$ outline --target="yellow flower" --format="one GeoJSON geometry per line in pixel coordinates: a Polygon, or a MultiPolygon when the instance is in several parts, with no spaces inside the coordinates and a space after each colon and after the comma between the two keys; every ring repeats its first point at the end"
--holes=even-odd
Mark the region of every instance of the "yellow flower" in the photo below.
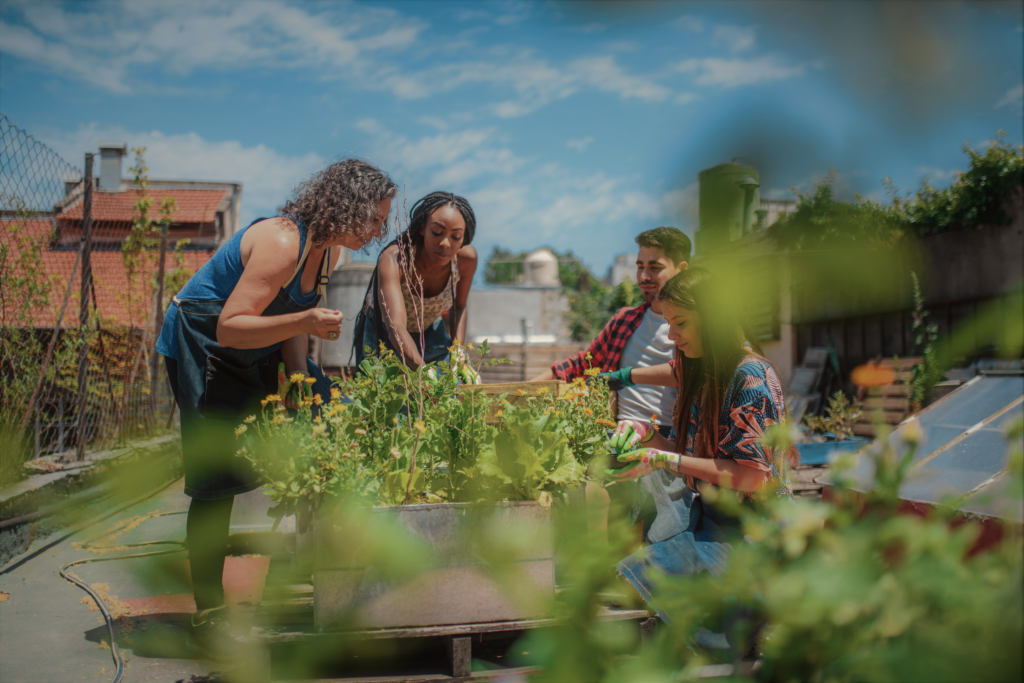
{"type": "Polygon", "coordinates": [[[497,410],[495,414],[496,417],[503,417],[504,411],[502,410],[497,410]]]}
{"type": "Polygon", "coordinates": [[[650,420],[653,423],[657,421],[658,417],[658,415],[656,414],[652,414],[650,420]]]}
{"type": "Polygon", "coordinates": [[[276,425],[281,425],[284,421],[284,417],[280,414],[276,414],[272,422],[276,425]]]}
{"type": "Polygon", "coordinates": [[[398,423],[398,417],[396,416],[395,415],[392,419],[393,424],[397,425],[398,423]]]}
{"type": "Polygon", "coordinates": [[[314,423],[321,423],[322,421],[321,416],[317,415],[313,420],[314,423]]]}
{"type": "Polygon", "coordinates": [[[584,412],[589,416],[593,416],[593,411],[588,408],[584,408],[584,412]]]}
{"type": "Polygon", "coordinates": [[[600,373],[600,368],[593,367],[585,370],[584,373],[587,376],[592,377],[597,377],[600,373]]]}
{"type": "Polygon", "coordinates": [[[585,387],[585,378],[578,377],[573,379],[571,385],[575,388],[581,388],[585,387]]]}
{"type": "Polygon", "coordinates": [[[472,350],[475,348],[473,343],[471,341],[467,346],[468,349],[472,350]]]}
{"type": "Polygon", "coordinates": [[[603,419],[597,419],[596,422],[597,424],[611,428],[616,428],[616,423],[603,419]]]}
{"type": "Polygon", "coordinates": [[[588,351],[585,356],[585,359],[589,361],[592,360],[592,354],[588,351]]]}
{"type": "Polygon", "coordinates": [[[538,388],[537,393],[539,395],[546,395],[549,391],[548,387],[542,387],[538,388]]]}
{"type": "Polygon", "coordinates": [[[523,396],[525,395],[525,391],[521,389],[517,391],[517,392],[519,396],[523,396]]]}
{"type": "Polygon", "coordinates": [[[303,373],[297,373],[299,372],[290,374],[289,381],[292,383],[298,383],[303,381],[307,376],[303,373]]]}
{"type": "Polygon", "coordinates": [[[318,405],[322,404],[322,399],[320,394],[314,394],[314,395],[312,400],[314,404],[318,405]]]}
{"type": "Polygon", "coordinates": [[[234,430],[235,432],[236,438],[240,436],[245,433],[247,429],[246,425],[242,424],[234,430]]]}
{"type": "Polygon", "coordinates": [[[341,390],[336,387],[332,387],[330,391],[331,399],[334,400],[339,400],[341,397],[341,390]]]}
{"type": "Polygon", "coordinates": [[[281,396],[278,394],[269,394],[264,401],[264,403],[279,402],[282,400],[281,396]]]}
{"type": "Polygon", "coordinates": [[[249,415],[251,416],[246,417],[244,421],[245,423],[249,423],[250,424],[256,421],[256,416],[254,415],[249,415]]]}
{"type": "Polygon", "coordinates": [[[316,378],[312,377],[306,377],[303,381],[309,385],[311,386],[317,382],[316,378]]]}
{"type": "Polygon", "coordinates": [[[425,434],[427,430],[425,424],[423,420],[417,420],[414,425],[415,429],[421,433],[421,434],[425,434]]]}

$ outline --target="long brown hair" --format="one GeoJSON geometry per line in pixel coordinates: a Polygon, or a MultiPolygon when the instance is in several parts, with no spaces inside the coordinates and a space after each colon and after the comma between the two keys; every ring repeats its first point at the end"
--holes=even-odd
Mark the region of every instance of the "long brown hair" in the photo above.
{"type": "Polygon", "coordinates": [[[728,295],[719,278],[705,268],[695,267],[675,275],[664,285],[659,294],[659,300],[697,313],[700,317],[703,356],[692,360],[675,348],[675,371],[679,392],[674,413],[677,450],[682,453],[686,448],[688,422],[693,403],[697,402],[701,419],[694,439],[693,454],[699,457],[716,457],[719,440],[719,418],[731,380],[742,359],[750,352],[743,344],[746,340],[755,354],[763,357],[762,349],[743,321],[735,301],[728,295]]]}

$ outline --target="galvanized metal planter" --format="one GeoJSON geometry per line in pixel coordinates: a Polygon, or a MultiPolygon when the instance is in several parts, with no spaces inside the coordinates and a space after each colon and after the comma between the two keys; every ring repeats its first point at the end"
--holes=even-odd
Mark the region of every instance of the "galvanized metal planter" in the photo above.
{"type": "Polygon", "coordinates": [[[551,617],[555,585],[551,511],[535,502],[504,502],[484,504],[448,503],[374,508],[371,522],[406,538],[411,556],[400,577],[386,574],[373,564],[365,527],[354,528],[343,519],[320,516],[315,522],[314,619],[317,630],[354,627],[367,628],[463,624],[551,617]],[[518,542],[505,545],[501,566],[493,565],[486,547],[500,547],[502,539],[510,539],[514,534],[518,542]]]}

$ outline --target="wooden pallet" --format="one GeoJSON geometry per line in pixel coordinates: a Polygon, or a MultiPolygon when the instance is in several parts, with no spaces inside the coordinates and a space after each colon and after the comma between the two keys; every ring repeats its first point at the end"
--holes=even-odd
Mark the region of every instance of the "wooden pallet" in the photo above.
{"type": "MultiPolygon", "coordinates": [[[[874,387],[860,390],[857,398],[862,402],[862,412],[853,428],[854,434],[859,436],[876,437],[876,432],[874,423],[880,414],[883,422],[890,425],[896,425],[906,418],[910,410],[910,398],[907,394],[907,383],[911,377],[913,366],[923,360],[917,357],[899,359],[899,370],[895,372],[895,382],[887,386],[874,387]]],[[[893,359],[882,359],[876,365],[896,369],[893,359]]]]}
{"type": "MultiPolygon", "coordinates": [[[[555,618],[417,627],[384,628],[353,631],[317,631],[313,625],[313,586],[308,583],[298,583],[291,571],[290,555],[282,554],[272,558],[263,599],[257,611],[250,638],[258,644],[261,659],[252,669],[256,672],[265,672],[268,679],[272,668],[272,652],[276,647],[311,646],[322,652],[368,645],[376,641],[419,641],[434,649],[442,649],[447,671],[428,671],[387,675],[367,675],[363,673],[318,680],[344,683],[422,683],[466,681],[486,681],[505,676],[534,674],[537,669],[528,667],[506,668],[472,672],[473,645],[504,639],[515,639],[524,631],[555,626],[560,621],[555,618]]],[[[644,641],[652,634],[657,619],[645,610],[622,609],[602,607],[597,619],[602,622],[632,622],[644,641]]]]}

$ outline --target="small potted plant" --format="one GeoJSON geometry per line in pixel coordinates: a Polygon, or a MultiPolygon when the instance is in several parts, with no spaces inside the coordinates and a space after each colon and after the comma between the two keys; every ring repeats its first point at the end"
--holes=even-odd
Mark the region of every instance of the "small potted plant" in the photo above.
{"type": "Polygon", "coordinates": [[[800,455],[801,465],[827,465],[840,454],[858,451],[869,443],[869,439],[853,435],[853,425],[861,414],[861,404],[856,401],[851,403],[842,391],[837,391],[829,400],[826,416],[813,416],[804,418],[805,426],[810,435],[796,445],[800,455]]]}

